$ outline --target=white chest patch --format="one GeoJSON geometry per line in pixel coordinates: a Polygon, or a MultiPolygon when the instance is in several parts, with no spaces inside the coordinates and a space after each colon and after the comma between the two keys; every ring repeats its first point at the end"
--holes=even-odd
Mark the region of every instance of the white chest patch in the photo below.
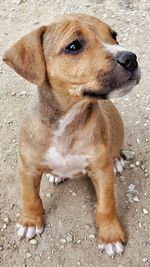
{"type": "MultiPolygon", "coordinates": [[[[83,147],[85,137],[82,141],[81,138],[79,142],[76,146],[79,150],[69,149],[69,142],[71,143],[71,139],[70,141],[67,140],[67,136],[65,136],[66,131],[70,126],[71,123],[75,120],[77,116],[81,115],[85,108],[86,108],[87,103],[86,101],[82,101],[73,105],[65,115],[60,119],[58,129],[56,129],[53,133],[53,138],[51,141],[51,145],[50,147],[46,153],[44,160],[48,166],[52,171],[51,172],[52,175],[55,175],[61,178],[72,178],[77,174],[81,173],[86,173],[86,169],[85,169],[88,165],[88,160],[91,156],[85,152],[86,150],[86,143],[84,148],[84,145],[83,147]]],[[[74,132],[74,138],[78,137],[78,132],[76,132],[76,136],[74,132]]]]}
{"type": "Polygon", "coordinates": [[[58,176],[62,178],[73,178],[73,176],[81,172],[85,174],[86,172],[85,168],[87,167],[88,163],[88,161],[87,161],[90,157],[90,156],[82,154],[68,154],[64,156],[63,156],[57,151],[55,147],[51,147],[47,152],[47,153],[45,156],[45,158],[46,162],[52,171],[52,174],[58,176]]]}

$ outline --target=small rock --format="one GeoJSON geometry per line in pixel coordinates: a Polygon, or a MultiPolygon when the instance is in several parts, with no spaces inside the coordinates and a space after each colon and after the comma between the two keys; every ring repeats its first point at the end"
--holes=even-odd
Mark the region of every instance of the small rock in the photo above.
{"type": "Polygon", "coordinates": [[[66,236],[66,240],[68,243],[73,241],[73,237],[69,232],[66,236]]]}
{"type": "Polygon", "coordinates": [[[81,244],[81,240],[77,240],[76,244],[77,242],[77,244],[81,244]]]}
{"type": "Polygon", "coordinates": [[[139,224],[139,228],[142,228],[142,225],[139,221],[138,226],[139,224]]]}
{"type": "Polygon", "coordinates": [[[147,209],[143,208],[143,212],[144,214],[148,214],[149,212],[147,209]]]}
{"type": "Polygon", "coordinates": [[[39,23],[39,21],[34,21],[34,25],[40,24],[39,23]]]}
{"type": "Polygon", "coordinates": [[[145,170],[145,166],[143,165],[140,166],[142,170],[145,170]]]}
{"type": "Polygon", "coordinates": [[[130,167],[133,168],[135,167],[135,164],[130,164],[130,167]]]}
{"type": "Polygon", "coordinates": [[[32,257],[32,254],[28,253],[27,252],[26,256],[28,259],[32,257]]]}
{"type": "Polygon", "coordinates": [[[60,242],[64,244],[66,243],[66,239],[62,238],[64,239],[60,239],[60,242]]]}
{"type": "Polygon", "coordinates": [[[144,263],[148,262],[148,261],[147,257],[145,257],[142,259],[144,263]]]}
{"type": "Polygon", "coordinates": [[[0,251],[4,250],[3,249],[3,246],[1,244],[0,246],[0,251]]]}
{"type": "Polygon", "coordinates": [[[9,223],[9,218],[7,217],[5,218],[4,219],[3,221],[6,223],[9,223]]]}
{"type": "Polygon", "coordinates": [[[95,237],[95,234],[90,234],[89,237],[91,240],[95,239],[96,235],[95,237]]]}
{"type": "Polygon", "coordinates": [[[86,223],[85,227],[87,230],[91,229],[91,225],[87,224],[86,223]]]}
{"type": "Polygon", "coordinates": [[[37,244],[37,240],[33,239],[32,239],[28,242],[31,242],[29,243],[33,245],[37,244]]]}
{"type": "Polygon", "coordinates": [[[74,192],[73,191],[72,196],[75,196],[78,195],[74,192]]]}
{"type": "Polygon", "coordinates": [[[22,91],[20,94],[20,96],[27,96],[27,92],[26,91],[22,91]]]}
{"type": "Polygon", "coordinates": [[[127,195],[129,203],[134,203],[132,196],[129,192],[127,195]]]}
{"type": "Polygon", "coordinates": [[[49,198],[51,196],[50,193],[45,194],[46,197],[49,198]]]}
{"type": "Polygon", "coordinates": [[[140,166],[141,165],[139,161],[136,161],[135,165],[138,166],[140,166]]]}
{"type": "Polygon", "coordinates": [[[135,152],[131,150],[127,149],[122,149],[122,151],[121,152],[123,157],[127,160],[133,160],[135,157],[135,152]]]}
{"type": "Polygon", "coordinates": [[[14,92],[10,95],[15,96],[16,96],[16,93],[14,92]]]}
{"type": "Polygon", "coordinates": [[[4,223],[2,228],[5,229],[7,228],[7,225],[5,224],[4,223]]]}
{"type": "Polygon", "coordinates": [[[139,198],[136,196],[134,197],[133,198],[134,202],[139,202],[139,198]]]}
{"type": "Polygon", "coordinates": [[[134,184],[130,184],[128,187],[128,188],[127,192],[134,193],[132,192],[136,192],[135,187],[135,185],[134,184]]]}
{"type": "Polygon", "coordinates": [[[80,266],[81,265],[80,261],[77,261],[77,265],[80,266]]]}

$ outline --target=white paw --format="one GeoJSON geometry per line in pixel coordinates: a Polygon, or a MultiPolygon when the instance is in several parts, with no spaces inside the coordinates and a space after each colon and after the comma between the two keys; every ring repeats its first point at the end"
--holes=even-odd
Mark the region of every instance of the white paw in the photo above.
{"type": "Polygon", "coordinates": [[[63,181],[65,180],[59,177],[55,176],[54,176],[50,174],[46,174],[46,176],[48,179],[50,183],[54,184],[58,184],[62,182],[63,181]]]}
{"type": "Polygon", "coordinates": [[[19,239],[26,238],[28,240],[32,239],[35,235],[39,235],[38,236],[42,234],[44,230],[44,227],[39,228],[34,226],[29,226],[31,227],[24,226],[18,223],[16,226],[17,230],[17,234],[19,238],[19,239]]]}
{"type": "Polygon", "coordinates": [[[125,160],[124,162],[123,158],[118,159],[117,156],[115,159],[114,157],[113,163],[113,167],[115,175],[117,173],[122,174],[124,166],[125,166],[125,160]]]}
{"type": "Polygon", "coordinates": [[[120,242],[117,242],[113,243],[107,243],[109,244],[104,243],[98,244],[98,248],[103,252],[104,250],[108,256],[112,257],[112,260],[117,254],[121,256],[122,256],[122,254],[124,250],[124,245],[120,242]]]}

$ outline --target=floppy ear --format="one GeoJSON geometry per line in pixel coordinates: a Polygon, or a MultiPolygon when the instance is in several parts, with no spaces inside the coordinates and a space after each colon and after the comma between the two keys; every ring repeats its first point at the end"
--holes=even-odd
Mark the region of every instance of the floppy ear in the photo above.
{"type": "Polygon", "coordinates": [[[44,26],[24,36],[6,51],[3,57],[3,61],[16,71],[16,72],[24,78],[38,85],[42,84],[45,78],[45,63],[44,56],[42,48],[42,36],[47,28],[44,26]]]}

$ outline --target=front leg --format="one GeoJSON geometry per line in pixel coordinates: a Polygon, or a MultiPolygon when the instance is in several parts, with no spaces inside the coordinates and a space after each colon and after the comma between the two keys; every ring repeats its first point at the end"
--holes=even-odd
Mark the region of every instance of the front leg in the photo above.
{"type": "MultiPolygon", "coordinates": [[[[42,176],[42,172],[38,170],[31,171],[24,166],[23,162],[19,159],[19,172],[21,179],[22,185],[23,207],[21,216],[17,225],[17,233],[19,238],[24,238],[24,237],[29,240],[29,239],[33,238],[36,234],[38,235],[42,233],[44,229],[43,217],[44,211],[41,198],[40,198],[39,194],[41,178],[42,176]]],[[[32,165],[31,168],[32,169],[32,165]]]]}
{"type": "Polygon", "coordinates": [[[97,241],[101,250],[105,250],[109,256],[113,257],[117,254],[122,254],[124,250],[123,244],[126,243],[127,239],[126,235],[122,227],[117,214],[115,201],[114,190],[114,178],[113,163],[108,161],[102,164],[103,163],[98,162],[91,167],[90,170],[89,175],[95,187],[96,192],[97,196],[96,215],[96,222],[98,230],[98,236],[97,241]]]}

